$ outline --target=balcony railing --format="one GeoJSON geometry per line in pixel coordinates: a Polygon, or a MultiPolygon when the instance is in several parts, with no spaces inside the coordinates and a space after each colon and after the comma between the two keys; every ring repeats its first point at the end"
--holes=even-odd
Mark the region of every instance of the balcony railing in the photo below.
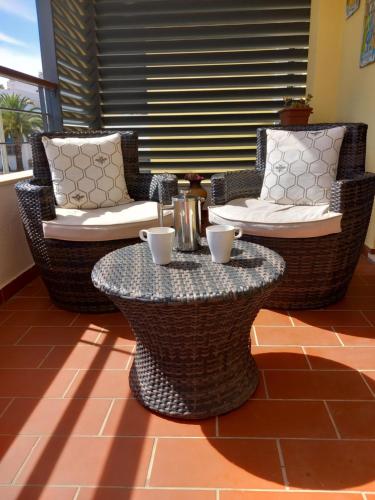
{"type": "Polygon", "coordinates": [[[31,133],[38,131],[47,131],[59,129],[57,84],[52,82],[0,66],[0,76],[8,79],[7,88],[0,88],[0,174],[6,174],[31,169],[31,149],[28,143],[28,138],[31,133]]]}

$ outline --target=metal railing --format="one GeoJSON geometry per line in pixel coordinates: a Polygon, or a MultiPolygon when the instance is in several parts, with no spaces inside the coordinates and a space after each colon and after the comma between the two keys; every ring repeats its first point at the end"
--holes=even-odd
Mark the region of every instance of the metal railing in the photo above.
{"type": "Polygon", "coordinates": [[[31,169],[31,149],[28,143],[28,136],[35,131],[46,131],[59,130],[61,126],[61,119],[59,111],[57,84],[49,81],[7,68],[0,66],[0,76],[8,79],[7,88],[0,88],[0,174],[4,174],[31,169]]]}

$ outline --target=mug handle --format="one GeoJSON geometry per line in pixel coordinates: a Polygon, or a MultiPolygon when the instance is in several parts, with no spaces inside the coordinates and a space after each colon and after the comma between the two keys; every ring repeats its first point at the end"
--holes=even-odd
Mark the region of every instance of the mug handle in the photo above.
{"type": "Polygon", "coordinates": [[[236,233],[234,238],[237,239],[241,238],[243,234],[243,232],[241,228],[235,228],[235,234],[237,230],[238,232],[237,236],[236,233]]]}
{"type": "Polygon", "coordinates": [[[139,238],[144,241],[147,241],[147,230],[143,229],[139,231],[139,238]]]}

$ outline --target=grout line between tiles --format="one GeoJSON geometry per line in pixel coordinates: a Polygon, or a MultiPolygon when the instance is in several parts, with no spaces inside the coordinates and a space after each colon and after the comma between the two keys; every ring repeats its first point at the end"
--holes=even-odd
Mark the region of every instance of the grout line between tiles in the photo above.
{"type": "MultiPolygon", "coordinates": [[[[30,367],[26,368],[24,367],[8,368],[4,368],[0,367],[0,371],[10,371],[8,370],[17,371],[25,371],[23,370],[32,371],[53,371],[61,373],[62,372],[71,372],[76,370],[80,370],[86,372],[93,372],[97,371],[104,372],[122,372],[127,371],[123,368],[80,368],[76,367],[66,368],[57,366],[53,368],[47,367],[30,367]]],[[[365,371],[371,371],[370,369],[365,371]]],[[[348,369],[344,371],[349,371],[348,369]]],[[[340,370],[343,371],[345,370],[340,370]]]]}
{"type": "Polygon", "coordinates": [[[301,348],[305,357],[305,358],[310,370],[313,370],[309,357],[304,346],[301,346],[301,348]]]}
{"type": "MultiPolygon", "coordinates": [[[[11,317],[11,313],[8,317],[7,314],[3,320],[0,320],[0,326],[4,326],[3,325],[5,322],[6,321],[11,317]]],[[[3,312],[7,312],[9,311],[5,311],[3,312]]]]}
{"type": "MultiPolygon", "coordinates": [[[[214,439],[220,441],[274,441],[276,437],[254,436],[202,436],[166,435],[157,435],[147,434],[149,435],[136,434],[132,435],[128,434],[105,434],[101,435],[93,434],[81,434],[48,433],[44,434],[18,434],[22,436],[38,438],[40,437],[63,436],[70,436],[73,438],[110,439],[116,438],[127,439],[143,439],[152,440],[156,439],[161,440],[201,440],[214,439]]],[[[280,439],[291,441],[333,442],[337,442],[337,437],[298,437],[285,435],[279,438],[280,439]]],[[[364,443],[375,443],[375,438],[342,438],[341,441],[345,442],[364,443]]],[[[18,435],[16,434],[5,433],[0,435],[3,437],[13,437],[18,435]]]]}
{"type": "MultiPolygon", "coordinates": [[[[218,488],[201,486],[192,487],[184,486],[181,487],[177,486],[155,486],[147,488],[143,486],[101,485],[99,487],[104,490],[122,490],[127,491],[131,490],[146,491],[203,491],[216,492],[218,488]]],[[[288,491],[291,493],[287,496],[292,497],[294,493],[329,493],[333,495],[339,493],[348,496],[349,499],[351,495],[364,495],[373,494],[375,491],[369,491],[361,492],[357,490],[345,490],[303,489],[298,488],[288,491]]],[[[287,490],[276,488],[238,488],[222,487],[217,491],[236,492],[264,492],[287,493],[287,490]]],[[[99,486],[95,484],[82,485],[78,484],[55,483],[50,487],[63,488],[72,488],[95,489],[99,486]]],[[[18,483],[14,486],[21,487],[46,487],[46,484],[34,483],[32,485],[23,483],[18,483]]],[[[0,488],[9,487],[9,484],[0,484],[0,488]]]]}
{"type": "Polygon", "coordinates": [[[220,500],[220,492],[218,488],[216,491],[216,500],[220,500]]]}
{"type": "Polygon", "coordinates": [[[345,345],[341,339],[341,338],[337,332],[334,326],[331,326],[332,331],[334,332],[337,339],[342,347],[351,347],[349,346],[345,346],[345,345]]]}
{"type": "Polygon", "coordinates": [[[75,321],[79,318],[80,314],[79,313],[75,315],[71,321],[67,326],[73,326],[75,321]]]}
{"type": "MultiPolygon", "coordinates": [[[[31,483],[33,484],[27,483],[18,483],[14,484],[8,483],[0,483],[0,491],[2,487],[3,488],[15,487],[16,488],[28,488],[32,489],[41,488],[45,488],[49,489],[50,488],[69,489],[76,488],[74,489],[81,488],[94,488],[97,486],[93,485],[83,486],[79,484],[59,484],[31,483]]],[[[116,488],[127,489],[131,488],[120,486],[100,486],[100,488],[106,488],[111,489],[116,488]]],[[[18,496],[16,500],[17,500],[21,497],[18,496]]],[[[16,497],[11,497],[14,498],[16,497]]]]}
{"type": "Polygon", "coordinates": [[[267,384],[264,370],[261,370],[262,377],[264,385],[265,392],[266,398],[266,399],[270,399],[269,396],[268,388],[267,384]]]}
{"type": "MultiPolygon", "coordinates": [[[[341,344],[343,345],[331,344],[309,344],[305,343],[293,344],[264,344],[264,343],[259,346],[265,348],[291,348],[289,347],[297,348],[302,347],[311,348],[328,348],[326,349],[343,347],[348,348],[363,348],[365,347],[370,349],[375,347],[375,343],[374,346],[370,346],[367,344],[361,344],[349,345],[341,344]]],[[[36,347],[41,346],[37,344],[36,347]]],[[[299,327],[294,327],[297,328],[299,327]]]]}
{"type": "Polygon", "coordinates": [[[286,467],[282,450],[281,446],[280,439],[276,439],[276,445],[278,453],[280,464],[282,476],[284,483],[285,488],[289,491],[289,483],[286,470],[286,467]]]}
{"type": "MultiPolygon", "coordinates": [[[[122,372],[126,371],[122,368],[58,368],[60,367],[54,368],[4,368],[0,367],[0,371],[6,371],[13,370],[11,371],[27,370],[33,371],[38,370],[66,372],[78,370],[85,372],[97,371],[106,372],[122,372]]],[[[354,368],[349,367],[340,369],[334,368],[314,368],[313,371],[316,372],[327,372],[348,373],[357,372],[359,373],[364,372],[375,372],[375,368],[367,369],[369,368],[354,368]]],[[[273,372],[271,371],[286,372],[311,372],[310,368],[263,368],[258,371],[273,372]]],[[[0,396],[8,398],[13,396],[0,396]]],[[[112,397],[111,396],[107,396],[107,399],[112,397]]],[[[338,348],[340,346],[335,346],[338,348]]]]}
{"type": "MultiPolygon", "coordinates": [[[[320,324],[313,324],[303,323],[301,324],[294,324],[293,328],[299,329],[306,328],[311,329],[316,328],[321,329],[332,328],[331,324],[324,323],[320,324]]],[[[292,325],[270,324],[259,324],[259,323],[255,326],[263,328],[276,328],[281,329],[288,328],[292,328],[292,325]]],[[[332,326],[337,327],[362,328],[368,328],[369,326],[368,324],[364,325],[363,323],[359,324],[347,324],[342,323],[338,324],[335,324],[332,326]]],[[[342,310],[340,311],[334,311],[337,312],[362,312],[359,310],[342,310]]]]}
{"type": "MultiPolygon", "coordinates": [[[[104,336],[104,328],[101,328],[97,336],[93,342],[93,344],[97,344],[98,343],[100,338],[103,336],[104,336]]],[[[102,345],[100,344],[98,344],[98,345],[102,345]]]]}
{"type": "MultiPolygon", "coordinates": [[[[45,396],[41,395],[37,396],[33,395],[34,396],[20,396],[22,395],[11,396],[7,396],[1,396],[0,399],[8,399],[13,397],[16,399],[47,400],[105,400],[110,400],[114,399],[120,401],[135,400],[137,399],[133,396],[124,397],[118,396],[114,397],[110,396],[97,397],[77,396],[71,397],[65,396],[67,397],[59,396],[60,397],[52,396],[45,396]]],[[[369,401],[367,400],[355,400],[356,402],[361,401],[369,401]]],[[[252,398],[257,399],[264,400],[264,398],[252,398]]],[[[341,401],[339,400],[332,400],[335,401],[341,401]]],[[[346,399],[342,401],[347,401],[346,399]]],[[[322,400],[317,400],[320,401],[322,400]]]]}
{"type": "Polygon", "coordinates": [[[19,476],[21,475],[22,471],[26,465],[30,458],[33,453],[34,450],[42,439],[41,436],[39,436],[24,460],[21,465],[11,483],[12,485],[16,484],[16,482],[19,476]]]}
{"type": "MultiPolygon", "coordinates": [[[[92,345],[96,345],[103,346],[103,345],[100,341],[101,338],[103,337],[104,340],[105,332],[99,332],[98,336],[96,337],[92,343],[94,344],[92,345]]],[[[80,341],[81,343],[81,340],[80,341]]]]}
{"type": "MultiPolygon", "coordinates": [[[[102,485],[90,484],[85,485],[75,484],[65,484],[55,483],[51,485],[36,483],[30,484],[18,483],[14,486],[21,487],[25,487],[36,488],[40,487],[63,488],[75,488],[89,490],[100,488],[100,489],[109,491],[114,490],[119,490],[130,491],[134,490],[141,491],[177,491],[181,492],[188,491],[204,491],[215,492],[216,488],[204,487],[189,487],[185,486],[181,487],[177,486],[166,487],[160,486],[148,488],[143,486],[102,485]]],[[[223,491],[271,491],[280,492],[280,489],[270,490],[231,489],[227,488],[223,491]]],[[[9,484],[1,483],[0,485],[0,489],[9,487],[9,484]]],[[[342,493],[348,494],[357,493],[355,492],[346,491],[342,493]]]]}
{"type": "Polygon", "coordinates": [[[154,440],[153,446],[149,463],[147,473],[145,484],[145,487],[149,487],[150,480],[151,478],[152,470],[155,458],[157,445],[158,443],[158,438],[157,436],[154,440]]]}
{"type": "Polygon", "coordinates": [[[258,339],[256,331],[256,329],[255,325],[252,325],[254,335],[256,346],[259,346],[260,345],[258,339]]]}
{"type": "MultiPolygon", "coordinates": [[[[297,489],[289,490],[290,494],[285,496],[293,499],[293,494],[304,493],[326,493],[334,495],[338,493],[341,495],[347,495],[349,499],[351,495],[357,495],[362,493],[357,490],[347,491],[340,490],[308,489],[297,489]]],[[[286,490],[274,489],[266,488],[262,489],[258,488],[220,488],[220,491],[251,492],[267,492],[282,493],[286,493],[286,490]]],[[[373,494],[373,491],[369,491],[361,494],[373,494]]],[[[168,489],[164,487],[163,487],[158,488],[160,489],[168,489]]],[[[312,498],[316,498],[315,494],[312,498]]],[[[169,489],[173,488],[168,488],[169,489]]]]}
{"type": "MultiPolygon", "coordinates": [[[[90,342],[79,339],[76,343],[62,344],[48,344],[44,343],[34,344],[22,344],[18,347],[54,347],[58,348],[65,347],[83,347],[90,346],[98,348],[110,350],[114,352],[128,353],[122,349],[127,348],[132,349],[128,352],[131,353],[133,348],[134,348],[134,344],[121,344],[118,346],[116,348],[108,345],[97,344],[93,342],[90,342]]],[[[0,349],[6,347],[15,347],[17,344],[9,344],[11,345],[3,344],[5,345],[0,345],[0,349]]],[[[312,346],[315,347],[326,347],[324,346],[312,346]]]]}
{"type": "MultiPolygon", "coordinates": [[[[360,371],[358,371],[359,374],[363,381],[373,397],[374,399],[375,397],[375,393],[368,382],[364,374],[360,371]]],[[[368,371],[370,370],[365,370],[368,371]]]]}
{"type": "Polygon", "coordinates": [[[295,327],[295,324],[293,319],[289,311],[287,311],[288,316],[290,320],[292,328],[293,327],[295,327]]]}
{"type": "Polygon", "coordinates": [[[81,489],[80,485],[77,489],[75,494],[72,500],[77,500],[80,494],[81,489]]]}
{"type": "Polygon", "coordinates": [[[375,326],[367,317],[364,311],[362,310],[359,311],[364,318],[371,327],[374,327],[375,326]]]}
{"type": "MultiPolygon", "coordinates": [[[[64,399],[73,400],[111,400],[113,399],[121,401],[129,400],[136,400],[135,396],[130,396],[126,397],[118,396],[112,397],[114,396],[89,396],[91,397],[83,396],[66,397],[60,396],[23,396],[19,395],[15,396],[5,395],[7,396],[0,396],[0,400],[3,399],[9,399],[13,397],[16,399],[27,399],[60,400],[64,399]]],[[[272,401],[283,401],[288,402],[292,401],[297,402],[306,402],[317,401],[321,402],[324,400],[321,398],[289,398],[273,397],[268,399],[272,401]]],[[[362,398],[356,399],[351,398],[347,399],[339,398],[326,398],[327,401],[342,402],[372,402],[372,398],[368,398],[366,399],[362,398]]],[[[253,397],[250,399],[252,400],[263,401],[267,401],[267,398],[253,397]]]]}
{"type": "Polygon", "coordinates": [[[132,347],[131,354],[128,359],[125,366],[124,370],[129,370],[130,364],[131,363],[133,359],[132,354],[134,354],[136,349],[136,345],[135,345],[132,347]]]}
{"type": "Polygon", "coordinates": [[[332,425],[335,431],[337,438],[341,440],[341,436],[335,421],[333,417],[332,413],[326,400],[323,401],[323,402],[327,412],[332,425]]]}
{"type": "Polygon", "coordinates": [[[68,386],[65,391],[64,391],[62,395],[62,399],[65,399],[65,397],[74,383],[78,376],[80,372],[80,369],[78,369],[72,378],[72,379],[68,385],[68,386]]]}
{"type": "Polygon", "coordinates": [[[46,354],[42,359],[39,364],[38,364],[36,368],[41,368],[43,364],[46,360],[50,354],[55,348],[55,346],[51,346],[47,353],[46,354]]]}
{"type": "Polygon", "coordinates": [[[98,437],[99,436],[103,435],[104,429],[106,425],[113,407],[115,402],[115,399],[112,399],[106,414],[104,418],[103,422],[98,433],[98,437]]]}
{"type": "Polygon", "coordinates": [[[0,413],[0,418],[5,414],[8,409],[15,400],[17,398],[13,397],[8,403],[5,407],[0,413]]]}
{"type": "Polygon", "coordinates": [[[30,325],[26,330],[17,340],[13,345],[19,345],[19,342],[28,334],[32,327],[30,325]]]}

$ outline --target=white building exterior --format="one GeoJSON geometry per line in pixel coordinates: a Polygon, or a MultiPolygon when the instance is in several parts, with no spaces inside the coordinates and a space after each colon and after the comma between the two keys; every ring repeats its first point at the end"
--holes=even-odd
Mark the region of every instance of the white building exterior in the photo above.
{"type": "MultiPolygon", "coordinates": [[[[33,107],[40,109],[40,101],[38,87],[14,80],[5,80],[5,89],[0,89],[0,94],[16,94],[20,96],[29,98],[33,103],[33,107]]],[[[4,140],[3,131],[0,129],[0,174],[10,172],[16,171],[16,159],[9,146],[4,145],[4,140]],[[4,169],[4,163],[6,165],[4,169]]],[[[31,149],[29,144],[23,144],[22,148],[23,164],[24,169],[27,170],[31,168],[31,149]]],[[[0,128],[2,128],[2,123],[0,119],[0,128]]]]}

